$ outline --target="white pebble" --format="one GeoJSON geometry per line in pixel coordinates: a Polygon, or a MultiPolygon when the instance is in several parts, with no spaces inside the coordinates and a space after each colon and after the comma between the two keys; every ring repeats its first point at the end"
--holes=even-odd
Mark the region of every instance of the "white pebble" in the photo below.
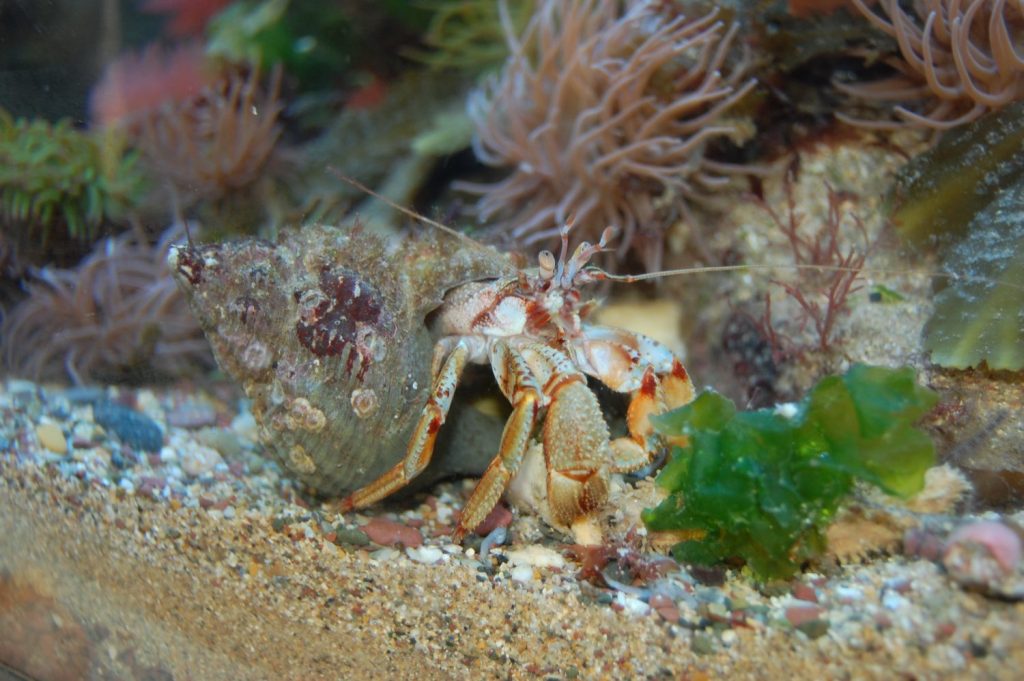
{"type": "Polygon", "coordinates": [[[454,511],[453,507],[446,504],[442,504],[438,503],[436,509],[436,515],[437,521],[441,524],[446,525],[451,523],[454,511]]]}
{"type": "Polygon", "coordinates": [[[613,601],[622,607],[623,612],[633,616],[646,616],[650,611],[650,606],[646,603],[638,599],[628,595],[623,592],[616,592],[613,601]]]}
{"type": "Polygon", "coordinates": [[[534,569],[527,565],[517,565],[510,570],[509,575],[511,580],[518,583],[528,583],[534,581],[534,569]]]}
{"type": "Polygon", "coordinates": [[[837,598],[849,601],[858,601],[862,600],[864,595],[862,590],[856,587],[840,585],[834,588],[834,592],[837,598]]]}
{"type": "Polygon", "coordinates": [[[181,467],[186,474],[193,477],[198,477],[214,470],[217,465],[222,463],[221,455],[214,449],[195,443],[189,443],[181,454],[181,467]]]}
{"type": "Polygon", "coordinates": [[[725,646],[730,647],[735,644],[738,639],[737,633],[733,630],[729,629],[722,632],[720,638],[722,642],[725,646]]]}
{"type": "Polygon", "coordinates": [[[379,562],[388,562],[398,557],[400,553],[397,549],[389,547],[385,547],[371,553],[370,556],[371,559],[379,562]]]}
{"type": "Polygon", "coordinates": [[[506,558],[514,565],[520,565],[541,568],[564,568],[566,563],[562,555],[552,549],[536,545],[531,545],[523,548],[505,552],[506,558]]]}
{"type": "Polygon", "coordinates": [[[156,395],[150,390],[145,389],[136,392],[136,408],[140,411],[151,417],[156,417],[160,416],[164,413],[164,409],[156,395]]]}
{"type": "Polygon", "coordinates": [[[251,443],[256,443],[258,440],[258,427],[254,416],[249,412],[242,412],[232,420],[231,429],[241,438],[247,440],[251,443]]]}
{"type": "Polygon", "coordinates": [[[160,459],[162,463],[169,463],[176,462],[178,458],[178,454],[173,448],[168,446],[163,446],[160,451],[160,459]]]}
{"type": "Polygon", "coordinates": [[[783,403],[775,405],[774,413],[777,415],[787,419],[794,419],[799,412],[799,406],[794,403],[783,403]]]}
{"type": "Polygon", "coordinates": [[[910,601],[895,591],[886,591],[882,598],[882,604],[886,609],[895,611],[908,606],[910,601]]]}
{"type": "Polygon", "coordinates": [[[234,518],[236,514],[236,510],[234,506],[227,506],[223,512],[223,517],[229,520],[234,518]]]}
{"type": "Polygon", "coordinates": [[[426,564],[434,564],[439,562],[442,558],[444,554],[442,550],[435,546],[423,546],[419,547],[406,547],[406,553],[409,558],[416,562],[426,564]]]}

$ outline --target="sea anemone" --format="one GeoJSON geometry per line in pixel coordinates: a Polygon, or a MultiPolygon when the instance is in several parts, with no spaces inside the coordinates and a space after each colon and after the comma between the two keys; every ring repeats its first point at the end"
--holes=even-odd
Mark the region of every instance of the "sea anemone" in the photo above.
{"type": "Polygon", "coordinates": [[[0,326],[0,354],[9,373],[35,380],[71,380],[78,385],[93,379],[113,380],[139,377],[146,372],[166,377],[179,376],[213,365],[209,349],[200,329],[165,264],[170,243],[182,236],[181,229],[170,229],[155,247],[140,242],[129,234],[101,241],[92,253],[74,269],[42,268],[27,286],[29,297],[20,303],[0,326]]]}
{"type": "Polygon", "coordinates": [[[123,133],[130,145],[140,150],[145,161],[155,174],[191,200],[219,197],[252,182],[261,172],[280,135],[278,117],[283,107],[278,97],[281,77],[280,68],[274,68],[269,89],[261,89],[258,71],[252,70],[247,76],[233,69],[219,74],[207,64],[199,48],[186,47],[167,53],[154,45],[139,54],[127,54],[111,64],[92,96],[93,120],[100,125],[123,133]]]}
{"type": "Polygon", "coordinates": [[[646,1],[627,2],[624,11],[615,0],[544,0],[520,37],[515,36],[506,12],[503,17],[510,55],[501,74],[472,95],[468,109],[475,125],[474,152],[485,165],[512,169],[507,178],[494,184],[460,183],[459,187],[480,196],[476,209],[481,220],[493,221],[492,231],[519,245],[556,241],[560,226],[572,216],[581,232],[595,239],[608,224],[621,229],[616,255],[621,258],[632,248],[650,269],[660,266],[664,228],[674,219],[673,210],[687,210],[684,199],[696,199],[727,182],[733,166],[708,159],[704,151],[711,141],[737,133],[737,126],[722,121],[722,115],[754,85],[743,81],[744,64],[729,68],[726,57],[737,27],[726,30],[716,11],[693,20],[646,1]]]}
{"type": "Polygon", "coordinates": [[[105,154],[102,146],[90,135],[74,129],[68,119],[53,124],[39,119],[15,119],[0,108],[0,226],[12,232],[39,232],[37,241],[47,245],[55,228],[59,228],[72,238],[89,244],[105,222],[123,217],[139,199],[141,178],[136,168],[134,155],[119,157],[105,154]]]}
{"type": "Polygon", "coordinates": [[[206,87],[194,97],[171,103],[143,119],[137,143],[147,161],[161,177],[170,181],[178,190],[195,198],[214,198],[249,184],[260,174],[280,135],[278,116],[283,107],[278,97],[281,71],[275,68],[269,90],[264,92],[259,86],[257,72],[246,77],[234,73],[214,85],[206,87]]]}
{"type": "Polygon", "coordinates": [[[841,90],[867,101],[915,103],[895,106],[895,113],[902,121],[869,122],[843,115],[841,120],[877,128],[894,128],[910,124],[941,130],[951,128],[974,120],[990,110],[997,109],[1021,98],[1024,93],[1024,60],[1015,47],[1024,35],[1024,5],[1004,0],[914,0],[913,7],[917,17],[911,17],[896,0],[878,0],[884,17],[869,9],[863,0],[850,0],[872,24],[897,40],[902,59],[885,60],[898,72],[891,78],[861,84],[839,84],[841,90]]]}

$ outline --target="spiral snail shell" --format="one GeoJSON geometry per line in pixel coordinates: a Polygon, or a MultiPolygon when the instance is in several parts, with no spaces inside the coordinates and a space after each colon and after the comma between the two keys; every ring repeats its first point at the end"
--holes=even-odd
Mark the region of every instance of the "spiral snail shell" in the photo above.
{"type": "Polygon", "coordinates": [[[285,232],[276,244],[256,239],[204,245],[187,243],[172,249],[167,263],[185,292],[223,370],[237,380],[250,400],[264,446],[297,478],[322,495],[342,495],[370,482],[401,458],[429,390],[433,341],[425,321],[430,312],[440,306],[447,291],[465,282],[509,275],[516,271],[510,262],[495,252],[435,231],[390,243],[359,228],[312,226],[285,232]]]}

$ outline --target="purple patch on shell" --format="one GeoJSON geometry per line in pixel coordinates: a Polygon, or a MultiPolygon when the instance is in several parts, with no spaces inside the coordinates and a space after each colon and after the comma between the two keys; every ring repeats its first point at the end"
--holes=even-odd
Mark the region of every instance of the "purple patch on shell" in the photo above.
{"type": "Polygon", "coordinates": [[[384,306],[384,300],[379,290],[347,268],[325,266],[321,269],[318,288],[295,291],[294,298],[299,306],[299,320],[296,325],[297,340],[310,352],[319,357],[341,356],[349,345],[353,347],[346,360],[346,370],[351,374],[358,354],[359,364],[358,380],[362,380],[366,370],[374,357],[374,351],[367,339],[372,339],[376,333],[392,336],[394,332],[392,316],[384,306]]]}

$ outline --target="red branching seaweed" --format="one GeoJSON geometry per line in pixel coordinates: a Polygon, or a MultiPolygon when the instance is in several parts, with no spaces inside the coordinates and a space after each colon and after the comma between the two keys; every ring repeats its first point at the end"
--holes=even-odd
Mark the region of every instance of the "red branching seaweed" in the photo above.
{"type": "MultiPolygon", "coordinates": [[[[866,251],[845,245],[842,226],[847,216],[867,243],[866,228],[858,216],[843,209],[848,197],[828,186],[827,214],[819,227],[812,231],[803,228],[803,215],[797,211],[791,180],[786,179],[787,208],[785,217],[766,203],[762,204],[789,243],[794,263],[802,268],[798,280],[793,282],[774,280],[800,307],[806,319],[813,323],[817,338],[817,349],[825,353],[835,344],[835,323],[847,310],[849,296],[862,287],[857,283],[867,257],[866,251]]],[[[770,331],[767,336],[779,355],[792,354],[776,332],[770,331]]],[[[771,329],[771,309],[768,297],[763,327],[767,330],[771,329]]]]}

